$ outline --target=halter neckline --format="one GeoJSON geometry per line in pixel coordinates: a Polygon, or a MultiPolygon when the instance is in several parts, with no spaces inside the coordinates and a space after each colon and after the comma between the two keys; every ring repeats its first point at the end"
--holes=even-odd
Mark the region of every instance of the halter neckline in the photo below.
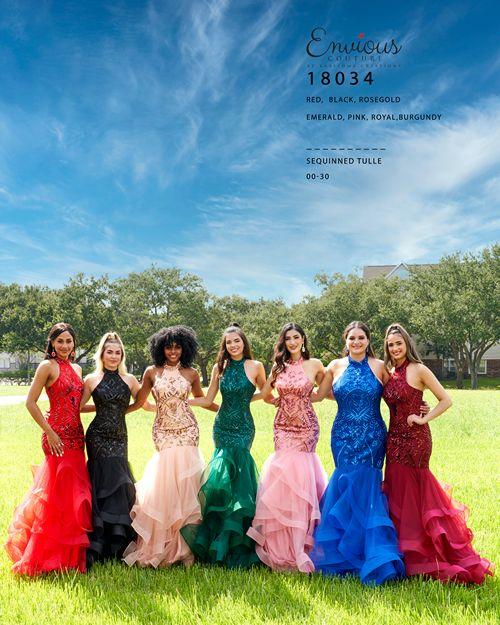
{"type": "Polygon", "coordinates": [[[359,361],[354,359],[349,355],[348,356],[349,364],[353,364],[355,366],[361,366],[368,362],[368,355],[367,353],[363,359],[364,360],[359,361]]]}

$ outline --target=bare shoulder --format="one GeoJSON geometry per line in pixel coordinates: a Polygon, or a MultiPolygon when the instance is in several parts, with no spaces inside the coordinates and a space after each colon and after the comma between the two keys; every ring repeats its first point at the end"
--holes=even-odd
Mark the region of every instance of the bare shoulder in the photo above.
{"type": "Polygon", "coordinates": [[[74,371],[81,377],[82,377],[82,368],[79,364],[73,363],[71,363],[71,365],[74,371]]]}
{"type": "Polygon", "coordinates": [[[373,357],[369,356],[368,360],[370,364],[371,364],[377,367],[385,367],[385,364],[383,360],[373,357]]]}
{"type": "Polygon", "coordinates": [[[97,379],[98,375],[100,375],[95,372],[93,372],[91,373],[86,375],[84,379],[85,384],[86,383],[90,383],[97,379]]]}
{"type": "Polygon", "coordinates": [[[333,371],[339,367],[341,367],[348,364],[348,357],[344,357],[339,359],[335,359],[330,362],[327,367],[328,370],[333,371]]]}
{"type": "Polygon", "coordinates": [[[321,360],[317,358],[310,358],[309,361],[310,362],[316,367],[318,368],[323,367],[323,364],[321,360]]]}
{"type": "Polygon", "coordinates": [[[121,376],[123,378],[126,383],[131,384],[138,383],[137,379],[136,378],[133,374],[129,373],[127,373],[121,376]]]}
{"type": "Polygon", "coordinates": [[[44,359],[38,364],[37,369],[39,371],[47,371],[56,370],[57,366],[55,360],[51,359],[44,359]]]}
{"type": "Polygon", "coordinates": [[[182,370],[185,374],[186,378],[192,381],[195,381],[199,376],[197,370],[192,367],[186,367],[188,368],[183,368],[182,370]]]}

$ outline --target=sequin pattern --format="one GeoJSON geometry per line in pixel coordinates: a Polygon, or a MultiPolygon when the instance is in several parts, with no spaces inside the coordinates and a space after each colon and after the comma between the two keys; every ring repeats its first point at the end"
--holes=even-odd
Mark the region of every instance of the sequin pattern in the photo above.
{"type": "Polygon", "coordinates": [[[381,382],[375,376],[368,363],[368,356],[360,362],[349,358],[349,365],[333,386],[334,396],[338,405],[338,411],[332,428],[331,439],[331,444],[336,467],[341,467],[347,465],[367,465],[378,469],[382,468],[384,459],[386,439],[386,427],[382,419],[380,411],[380,401],[383,389],[381,382]]]}
{"type": "Polygon", "coordinates": [[[409,385],[406,379],[407,366],[409,362],[405,361],[402,365],[396,368],[390,380],[385,387],[383,395],[390,411],[390,422],[387,443],[387,463],[397,463],[412,467],[423,468],[428,468],[432,449],[432,439],[429,424],[408,426],[407,417],[411,414],[419,415],[423,395],[422,391],[409,385]]]}
{"type": "Polygon", "coordinates": [[[199,441],[199,431],[196,418],[188,403],[188,399],[191,391],[191,383],[181,374],[179,365],[173,367],[165,365],[161,374],[156,377],[152,391],[157,404],[157,410],[152,431],[153,440],[157,451],[176,446],[197,446],[199,441]]]}
{"type": "Polygon", "coordinates": [[[220,389],[222,397],[222,404],[216,416],[213,434],[216,448],[233,447],[241,447],[250,449],[255,433],[254,423],[249,406],[256,387],[250,381],[245,372],[244,364],[245,360],[231,360],[220,381],[220,389]]]}
{"type": "Polygon", "coordinates": [[[318,441],[319,433],[318,419],[313,409],[310,396],[314,386],[303,369],[302,358],[298,361],[287,363],[284,370],[279,373],[276,379],[275,387],[279,395],[279,408],[274,419],[274,439],[275,449],[293,448],[299,451],[314,452],[318,441]]]}
{"type": "MultiPolygon", "coordinates": [[[[83,382],[73,368],[68,360],[57,359],[59,370],[59,375],[56,381],[46,389],[50,404],[48,422],[53,430],[58,434],[62,441],[65,449],[84,449],[84,433],[79,412],[80,403],[83,392],[83,382]]],[[[45,454],[51,453],[45,432],[42,436],[42,448],[45,454]]]]}
{"type": "Polygon", "coordinates": [[[87,430],[86,435],[87,451],[90,458],[122,456],[127,458],[127,433],[125,417],[125,412],[130,402],[131,391],[129,387],[117,371],[104,370],[104,375],[92,393],[93,400],[96,407],[96,415],[87,430]]]}

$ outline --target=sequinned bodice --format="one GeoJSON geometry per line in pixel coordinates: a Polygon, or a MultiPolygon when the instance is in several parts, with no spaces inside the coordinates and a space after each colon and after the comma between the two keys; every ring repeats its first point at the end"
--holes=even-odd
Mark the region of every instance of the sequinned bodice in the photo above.
{"type": "MultiPolygon", "coordinates": [[[[48,422],[53,430],[58,434],[64,445],[64,449],[84,449],[84,432],[80,418],[79,409],[83,391],[83,382],[73,368],[68,360],[56,359],[59,369],[59,375],[56,381],[46,389],[50,404],[48,422]]],[[[44,453],[49,454],[50,450],[45,432],[42,436],[42,446],[44,453]]]]}
{"type": "Polygon", "coordinates": [[[386,428],[380,413],[380,404],[383,388],[381,383],[370,369],[367,356],[360,362],[349,358],[349,365],[333,386],[333,393],[338,405],[338,411],[332,428],[331,445],[336,467],[348,465],[367,465],[381,469],[384,461],[386,437],[386,428]]]}
{"type": "Polygon", "coordinates": [[[275,387],[279,395],[279,408],[274,419],[274,437],[275,449],[292,448],[302,451],[314,452],[318,441],[319,433],[318,419],[313,409],[310,396],[314,386],[303,369],[302,358],[298,361],[286,363],[285,369],[277,375],[275,387]]]}
{"type": "Polygon", "coordinates": [[[255,390],[255,386],[248,378],[245,372],[244,364],[245,360],[231,360],[227,367],[220,381],[220,389],[222,397],[222,403],[215,420],[213,435],[216,448],[227,447],[242,447],[250,449],[255,433],[255,428],[249,405],[255,390]]]}
{"type": "Polygon", "coordinates": [[[129,387],[117,370],[111,371],[104,369],[103,377],[91,393],[97,411],[95,417],[89,426],[86,433],[86,440],[89,459],[98,457],[127,456],[127,431],[125,417],[125,412],[130,402],[131,392],[129,387]]]}
{"type": "Polygon", "coordinates": [[[383,396],[390,410],[390,422],[387,440],[387,463],[396,463],[419,468],[428,468],[430,456],[432,451],[432,439],[429,424],[408,426],[407,418],[411,414],[419,415],[423,397],[422,391],[408,384],[406,377],[409,362],[407,360],[401,365],[396,367],[384,390],[383,396]]]}
{"type": "Polygon", "coordinates": [[[180,446],[197,446],[199,441],[199,430],[195,415],[187,402],[191,391],[191,383],[182,375],[179,365],[175,366],[164,365],[161,374],[157,375],[152,390],[157,406],[157,410],[152,432],[154,444],[158,452],[166,448],[180,446]]]}

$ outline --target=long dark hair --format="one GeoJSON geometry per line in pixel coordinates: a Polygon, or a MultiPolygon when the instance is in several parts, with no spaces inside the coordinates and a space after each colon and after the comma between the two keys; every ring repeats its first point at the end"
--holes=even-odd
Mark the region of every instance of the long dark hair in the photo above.
{"type": "Polygon", "coordinates": [[[387,368],[394,365],[388,349],[388,341],[389,337],[395,334],[399,334],[403,339],[406,345],[406,357],[409,362],[418,363],[422,363],[421,359],[414,341],[410,335],[402,325],[398,323],[392,323],[386,330],[384,342],[384,362],[387,368]]]}
{"type": "Polygon", "coordinates": [[[307,336],[302,328],[299,324],[292,322],[288,322],[283,326],[281,330],[274,348],[274,363],[272,369],[272,383],[273,387],[279,373],[285,369],[285,364],[291,360],[291,355],[286,346],[286,335],[288,331],[293,330],[297,331],[301,336],[303,340],[303,347],[302,356],[304,360],[310,359],[310,354],[308,348],[307,336]]]}
{"type": "MultiPolygon", "coordinates": [[[[342,337],[345,344],[347,337],[351,330],[356,329],[361,329],[365,334],[369,342],[366,352],[368,356],[376,358],[376,356],[371,343],[371,333],[369,328],[364,322],[358,321],[352,321],[344,330],[342,337]]],[[[347,347],[344,347],[344,351],[345,355],[348,355],[348,351],[347,347]]]]}
{"type": "Polygon", "coordinates": [[[70,324],[64,322],[60,322],[53,325],[49,332],[45,349],[44,359],[52,359],[58,357],[52,355],[52,352],[56,353],[52,343],[60,334],[66,331],[69,332],[73,339],[73,343],[74,343],[72,352],[70,355],[69,359],[73,360],[76,349],[76,336],[75,332],[73,328],[70,324]]]}
{"type": "Polygon", "coordinates": [[[252,351],[248,339],[238,323],[233,323],[225,329],[222,336],[218,354],[216,359],[219,376],[221,376],[229,363],[232,359],[226,347],[226,338],[229,333],[236,333],[242,339],[244,348],[243,351],[243,359],[253,359],[252,351]]]}
{"type": "Polygon", "coordinates": [[[198,344],[194,330],[189,327],[182,325],[177,325],[163,328],[150,337],[149,342],[151,357],[154,363],[158,367],[162,367],[167,360],[164,349],[175,344],[182,348],[180,359],[181,367],[188,368],[192,366],[195,360],[198,350],[198,344]]]}

